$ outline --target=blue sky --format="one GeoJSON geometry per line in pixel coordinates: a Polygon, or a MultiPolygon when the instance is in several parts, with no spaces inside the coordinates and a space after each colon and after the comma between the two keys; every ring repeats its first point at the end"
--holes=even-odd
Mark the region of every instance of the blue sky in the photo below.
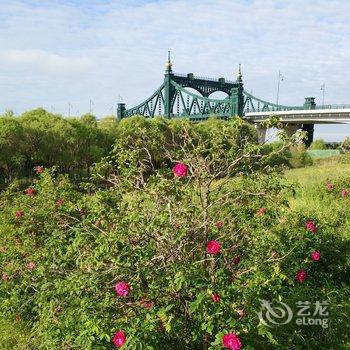
{"type": "MultiPolygon", "coordinates": [[[[326,83],[325,103],[350,103],[350,27],[349,22],[350,2],[337,0],[330,1],[320,0],[307,1],[293,0],[236,1],[228,0],[185,0],[159,1],[118,0],[22,1],[0,0],[0,113],[9,108],[18,113],[40,106],[67,115],[70,103],[72,114],[89,112],[90,98],[93,102],[93,112],[99,117],[114,112],[120,94],[128,108],[145,99],[162,83],[167,50],[171,49],[174,72],[192,72],[203,76],[234,78],[238,64],[242,63],[244,81],[246,90],[263,99],[274,102],[276,98],[278,69],[285,77],[280,89],[280,104],[302,105],[305,96],[315,96],[318,102],[322,101],[321,83],[326,83]]],[[[329,141],[340,140],[350,135],[350,125],[328,126],[316,126],[316,137],[322,137],[329,141]]]]}

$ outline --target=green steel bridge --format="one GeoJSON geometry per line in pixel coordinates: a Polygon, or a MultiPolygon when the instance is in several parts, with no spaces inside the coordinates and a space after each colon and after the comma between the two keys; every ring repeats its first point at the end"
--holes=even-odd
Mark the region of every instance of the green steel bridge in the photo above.
{"type": "Polygon", "coordinates": [[[239,116],[257,126],[261,141],[265,139],[266,130],[260,124],[272,115],[278,116],[282,122],[286,123],[291,133],[300,128],[308,133],[307,144],[311,144],[313,137],[314,124],[321,123],[350,123],[350,105],[329,105],[317,106],[314,97],[306,97],[303,106],[286,106],[269,102],[256,97],[244,90],[240,65],[236,81],[227,80],[223,77],[216,79],[196,76],[192,73],[182,74],[173,72],[169,52],[163,83],[149,98],[136,106],[126,109],[125,103],[118,103],[117,115],[119,120],[135,115],[140,115],[151,118],[159,115],[169,118],[184,118],[194,121],[203,121],[213,115],[226,119],[239,116]],[[218,91],[226,93],[227,97],[223,99],[214,99],[209,96],[218,91]],[[188,90],[188,88],[196,90],[197,94],[188,90]]]}

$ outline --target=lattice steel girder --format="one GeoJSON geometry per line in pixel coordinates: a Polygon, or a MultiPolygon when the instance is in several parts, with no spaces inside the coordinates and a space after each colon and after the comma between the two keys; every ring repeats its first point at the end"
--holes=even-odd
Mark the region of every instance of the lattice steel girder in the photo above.
{"type": "Polygon", "coordinates": [[[185,75],[174,73],[172,77],[172,80],[182,87],[187,88],[185,87],[196,89],[203,97],[209,97],[209,95],[217,91],[225,92],[228,96],[231,94],[231,88],[238,87],[240,83],[230,81],[226,81],[224,78],[220,78],[217,80],[206,78],[199,77],[195,77],[192,73],[185,75]]]}
{"type": "Polygon", "coordinates": [[[307,98],[304,106],[289,106],[279,105],[262,100],[244,91],[241,73],[237,76],[237,81],[228,81],[223,78],[215,79],[194,76],[193,73],[184,74],[172,73],[172,65],[169,58],[166,67],[164,82],[153,95],[135,107],[126,110],[125,104],[118,103],[118,118],[122,118],[137,114],[140,114],[146,117],[153,117],[156,115],[163,115],[168,118],[176,117],[181,117],[188,118],[192,120],[205,120],[209,115],[216,114],[221,117],[243,116],[245,113],[258,112],[269,112],[288,111],[315,108],[314,98],[307,98]],[[209,98],[210,94],[217,91],[225,92],[228,96],[224,99],[217,99],[209,98]],[[185,88],[193,88],[201,95],[193,94],[185,88]],[[174,114],[174,108],[176,108],[176,112],[174,114]]]}
{"type": "Polygon", "coordinates": [[[279,105],[265,101],[254,96],[245,91],[243,91],[244,99],[244,112],[250,112],[271,111],[279,111],[296,110],[300,110],[305,108],[302,106],[289,106],[279,105]]]}
{"type": "Polygon", "coordinates": [[[176,115],[178,115],[190,117],[194,115],[208,116],[209,115],[216,114],[222,116],[230,116],[232,100],[230,99],[218,100],[220,99],[212,99],[205,97],[196,95],[188,91],[180,86],[176,82],[172,81],[171,83],[175,89],[174,97],[172,105],[173,107],[176,101],[181,107],[183,112],[176,115]],[[185,101],[184,95],[186,95],[187,104],[185,101]]]}

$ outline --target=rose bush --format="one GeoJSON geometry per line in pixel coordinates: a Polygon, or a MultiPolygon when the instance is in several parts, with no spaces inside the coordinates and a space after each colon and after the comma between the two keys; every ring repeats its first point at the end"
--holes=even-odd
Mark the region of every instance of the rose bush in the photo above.
{"type": "Polygon", "coordinates": [[[203,131],[205,126],[192,126],[188,123],[174,123],[169,132],[171,144],[159,159],[152,157],[149,147],[156,153],[157,133],[152,136],[144,134],[145,139],[134,147],[124,147],[111,163],[107,163],[110,187],[102,188],[90,183],[76,188],[67,179],[49,170],[39,173],[30,188],[35,189],[35,195],[28,196],[19,183],[13,183],[0,197],[1,240],[0,271],[3,277],[0,285],[1,313],[8,321],[30,323],[33,336],[33,349],[154,349],[239,349],[342,348],[344,344],[345,302],[349,296],[344,277],[348,271],[347,255],[349,224],[346,218],[349,214],[348,198],[341,196],[340,190],[349,187],[347,182],[334,183],[334,191],[329,192],[322,183],[315,194],[315,199],[332,202],[332,213],[291,210],[288,205],[291,186],[266,163],[263,149],[252,139],[244,138],[249,127],[215,121],[212,131],[203,131]],[[281,300],[291,306],[298,301],[328,300],[336,314],[329,329],[298,326],[292,323],[271,329],[261,324],[257,315],[261,308],[260,299],[281,300]],[[180,177],[171,171],[176,164],[184,164],[188,170],[180,177]],[[163,166],[152,170],[150,159],[162,162],[163,166]],[[317,261],[310,256],[319,251],[321,258],[317,261]],[[15,217],[19,210],[24,212],[23,216],[15,217]],[[240,141],[230,136],[240,134],[240,141]]]}

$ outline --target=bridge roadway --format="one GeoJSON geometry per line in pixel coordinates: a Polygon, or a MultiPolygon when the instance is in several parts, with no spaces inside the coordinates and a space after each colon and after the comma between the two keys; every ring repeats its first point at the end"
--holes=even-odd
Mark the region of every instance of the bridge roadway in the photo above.
{"type": "Polygon", "coordinates": [[[350,108],[346,108],[342,109],[313,109],[281,111],[250,112],[245,112],[243,119],[253,123],[260,123],[266,120],[268,117],[275,116],[279,117],[282,122],[289,124],[323,124],[327,123],[338,124],[350,123],[350,108]]]}
{"type": "Polygon", "coordinates": [[[308,147],[313,142],[314,124],[343,124],[350,123],[350,108],[334,108],[332,109],[301,109],[281,111],[250,112],[246,111],[243,118],[251,123],[255,124],[258,134],[259,142],[265,142],[267,129],[261,123],[271,116],[275,116],[279,117],[280,121],[287,124],[285,129],[287,134],[291,135],[299,129],[307,132],[307,138],[305,142],[308,147]]]}

